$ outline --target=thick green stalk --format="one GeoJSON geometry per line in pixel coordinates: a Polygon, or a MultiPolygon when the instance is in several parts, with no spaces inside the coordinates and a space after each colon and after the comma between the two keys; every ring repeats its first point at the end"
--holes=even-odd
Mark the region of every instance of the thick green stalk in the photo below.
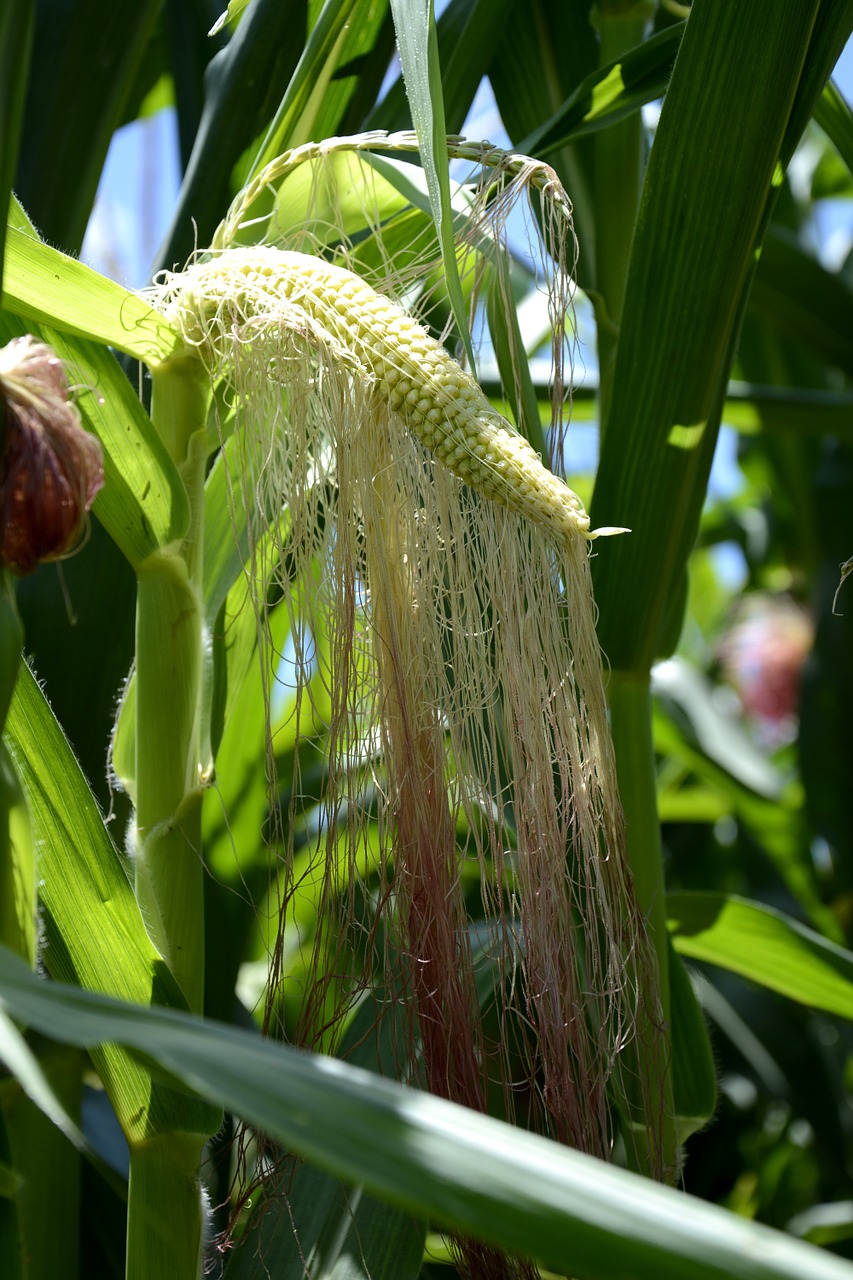
{"type": "MultiPolygon", "coordinates": [[[[664,1024],[665,1048],[663,1056],[642,1054],[643,1045],[655,1044],[662,1031],[655,1025],[638,1028],[637,1044],[640,1050],[635,1070],[642,1089],[647,1091],[660,1118],[661,1166],[670,1182],[678,1173],[678,1144],[671,1075],[668,1069],[671,1054],[668,938],[660,834],[656,798],[655,760],[651,729],[651,695],[650,680],[614,672],[608,690],[619,788],[626,819],[628,860],[632,870],[638,904],[648,924],[657,963],[661,1009],[664,1024]]],[[[634,1153],[629,1150],[629,1159],[636,1153],[639,1172],[645,1164],[652,1165],[637,1148],[643,1139],[640,1126],[633,1126],[634,1153]]]]}
{"type": "MultiPolygon", "coordinates": [[[[599,416],[602,433],[606,426],[616,347],[623,306],[634,227],[642,189],[645,158],[644,128],[641,113],[636,112],[596,134],[594,171],[595,245],[595,302],[599,364],[599,416]]],[[[645,0],[600,0],[592,17],[600,35],[599,62],[602,67],[619,59],[624,53],[642,43],[654,6],[645,0]]]]}
{"type": "Polygon", "coordinates": [[[203,1217],[199,1167],[201,1148],[196,1135],[167,1134],[131,1151],[129,1183],[126,1280],[190,1280],[202,1276],[203,1217]]]}
{"type": "Polygon", "coordinates": [[[137,831],[136,892],[149,933],[179,983],[191,1009],[201,1012],[203,1000],[204,942],[200,814],[207,767],[201,758],[201,700],[204,648],[201,578],[203,488],[206,457],[205,426],[209,394],[208,378],[196,359],[169,360],[153,372],[152,418],[182,476],[190,501],[192,523],[185,543],[163,547],[139,567],[136,636],[136,779],[137,831]]]}
{"type": "MultiPolygon", "coordinates": [[[[200,360],[183,358],[166,362],[152,371],[152,419],[184,481],[190,504],[190,528],[184,543],[164,546],[139,566],[136,632],[136,894],[150,937],[173,973],[192,1011],[202,1013],[204,986],[204,894],[201,830],[201,804],[207,776],[202,756],[202,688],[204,661],[202,581],[203,505],[209,384],[200,360]]],[[[168,1131],[131,1146],[126,1280],[150,1280],[167,1275],[178,1280],[198,1280],[201,1262],[202,1208],[199,1169],[203,1137],[168,1131]]]]}

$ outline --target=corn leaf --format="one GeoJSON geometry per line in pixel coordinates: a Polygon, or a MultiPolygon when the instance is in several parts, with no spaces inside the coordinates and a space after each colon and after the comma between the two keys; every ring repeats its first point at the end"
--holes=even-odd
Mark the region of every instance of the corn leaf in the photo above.
{"type": "MultiPolygon", "coordinates": [[[[298,140],[329,138],[363,130],[365,116],[378,96],[394,53],[394,31],[388,0],[358,0],[352,5],[342,34],[332,47],[330,56],[323,61],[317,58],[298,69],[295,84],[304,74],[306,86],[313,86],[300,113],[295,98],[286,137],[298,140]]],[[[306,47],[306,60],[310,50],[306,47]]]]}
{"type": "MultiPolygon", "coordinates": [[[[436,26],[447,133],[453,134],[461,133],[479,86],[487,70],[515,6],[514,0],[451,0],[436,19],[436,26]]],[[[393,130],[411,128],[412,117],[406,98],[405,84],[401,75],[391,86],[383,98],[368,115],[364,128],[393,130]]]]}
{"type": "Polygon", "coordinates": [[[107,344],[149,364],[156,364],[169,357],[179,343],[178,335],[159,314],[140,298],[85,265],[10,225],[7,232],[2,301],[3,306],[25,318],[56,327],[69,334],[107,344]]]}
{"type": "Polygon", "coordinates": [[[520,150],[543,157],[601,130],[638,111],[647,103],[664,96],[683,33],[683,24],[677,24],[658,33],[626,54],[618,61],[596,69],[581,82],[557,111],[520,144],[520,150]]]}
{"type": "Polygon", "coordinates": [[[815,119],[830,139],[850,173],[853,173],[853,113],[848,103],[835,82],[831,80],[824,90],[815,110],[815,119]]]}
{"type": "Polygon", "coordinates": [[[172,269],[185,263],[198,245],[208,245],[232,195],[230,174],[259,132],[267,128],[271,104],[285,91],[296,67],[305,38],[308,7],[305,0],[257,0],[247,9],[229,42],[212,63],[206,78],[204,106],[170,228],[158,256],[159,265],[172,269]]]}
{"type": "MultiPolygon", "coordinates": [[[[183,1007],[183,997],[148,938],[127,875],[77,763],[32,674],[26,668],[20,673],[7,724],[8,741],[28,800],[39,857],[42,960],[51,977],[142,1004],[152,1001],[183,1007]]],[[[152,1092],[149,1074],[122,1051],[109,1047],[95,1054],[98,1070],[129,1141],[142,1141],[158,1131],[211,1132],[218,1122],[210,1109],[161,1089],[152,1092]]]]}
{"type": "Polygon", "coordinates": [[[447,290],[457,328],[471,369],[476,367],[458,269],[455,249],[443,93],[432,0],[391,0],[403,74],[413,122],[419,140],[421,160],[427,181],[433,218],[438,232],[447,290]]]}
{"type": "Polygon", "coordinates": [[[773,908],[731,895],[707,892],[668,894],[667,907],[673,945],[681,955],[721,966],[796,1001],[853,1020],[853,954],[773,908]]]}
{"type": "Polygon", "coordinates": [[[0,1012],[0,1060],[21,1085],[29,1097],[65,1136],[71,1144],[81,1152],[90,1153],[89,1145],[78,1125],[55,1090],[38,1059],[21,1032],[7,1014],[0,1012]]]}
{"type": "MultiPolygon", "coordinates": [[[[315,1280],[416,1280],[420,1276],[426,1232],[422,1222],[366,1194],[362,1187],[351,1188],[309,1164],[295,1165],[295,1161],[285,1166],[281,1176],[287,1189],[286,1202],[272,1190],[255,1205],[251,1223],[239,1249],[232,1254],[225,1280],[255,1280],[257,1255],[263,1257],[266,1268],[280,1280],[303,1280],[306,1272],[315,1280]]],[[[396,1079],[396,1037],[404,1033],[400,1017],[383,1017],[376,999],[364,1000],[346,1033],[340,1056],[354,1066],[379,1069],[386,1078],[396,1079]]]]}
{"type": "Polygon", "coordinates": [[[724,712],[714,702],[711,683],[700,672],[685,661],[675,658],[655,668],[652,687],[658,704],[679,729],[689,743],[741,786],[767,799],[777,800],[782,796],[785,779],[751,740],[738,717],[724,712]]]}
{"type": "Polygon", "coordinates": [[[593,562],[602,646],[614,668],[646,673],[655,657],[672,651],[681,626],[686,559],[694,542],[712,458],[739,319],[773,187],[774,173],[797,92],[819,3],[767,0],[746,7],[696,0],[682,41],[652,148],[632,251],[608,420],[604,425],[601,458],[592,508],[592,526],[628,526],[633,533],[611,542],[593,562]]]}
{"type": "Polygon", "coordinates": [[[20,1181],[15,1197],[22,1251],[28,1265],[27,1277],[49,1276],[54,1280],[78,1280],[78,1245],[81,1192],[81,1151],[92,1154],[71,1114],[79,1114],[84,1057],[77,1049],[42,1042],[38,1059],[8,1014],[0,1017],[0,1060],[8,1066],[11,1075],[0,1074],[0,1107],[8,1144],[20,1181]]]}
{"type": "Polygon", "coordinates": [[[277,1203],[273,1197],[258,1204],[259,1236],[241,1237],[241,1247],[232,1253],[224,1280],[257,1280],[259,1255],[269,1273],[279,1280],[303,1280],[307,1273],[314,1280],[417,1280],[421,1273],[425,1232],[408,1216],[363,1194],[361,1188],[350,1189],[310,1165],[301,1165],[287,1181],[287,1199],[277,1203]]]}
{"type": "Polygon", "coordinates": [[[613,1274],[657,1280],[852,1280],[850,1263],[716,1207],[434,1097],[407,1090],[360,1069],[261,1040],[257,1036],[170,1010],[129,1006],[95,993],[41,982],[11,952],[0,950],[0,1001],[10,1014],[62,1040],[87,1045],[110,1041],[127,1045],[336,1176],[359,1183],[389,1202],[522,1255],[533,1256],[552,1269],[598,1280],[612,1280],[613,1274]]]}
{"type": "Polygon", "coordinates": [[[32,40],[35,7],[32,0],[18,0],[18,3],[4,5],[0,13],[0,284],[2,276],[8,202],[13,183],[19,147],[19,139],[32,40]]]}
{"type": "Polygon", "coordinates": [[[826,933],[836,933],[838,927],[831,912],[821,901],[820,888],[813,861],[803,844],[800,827],[802,795],[797,787],[789,788],[774,797],[761,796],[741,782],[722,764],[711,758],[695,741],[692,732],[685,733],[663,709],[656,707],[654,718],[654,739],[656,749],[669,760],[676,762],[695,775],[701,783],[713,788],[722,806],[722,812],[735,817],[759,842],[793,896],[812,920],[826,933]]]}
{"type": "MultiPolygon", "coordinates": [[[[488,72],[502,121],[516,149],[538,131],[543,122],[551,119],[585,79],[596,71],[599,61],[599,41],[590,19],[592,10],[583,0],[517,0],[506,17],[499,46],[488,72]]],[[[571,197],[574,209],[575,230],[583,250],[578,263],[578,283],[585,289],[594,285],[596,221],[592,204],[594,168],[593,146],[588,138],[575,145],[563,147],[549,155],[549,160],[571,197]]]]}
{"type": "Polygon", "coordinates": [[[35,48],[39,51],[31,70],[24,123],[27,145],[21,151],[15,188],[46,239],[73,254],[79,251],[112,135],[121,122],[160,9],[159,0],[141,0],[131,5],[117,5],[108,0],[89,0],[84,4],[69,6],[62,0],[42,0],[36,7],[35,48]]]}
{"type": "Polygon", "coordinates": [[[842,276],[828,270],[812,255],[806,252],[795,235],[779,227],[770,227],[764,240],[748,306],[763,326],[773,328],[808,348],[822,361],[829,363],[850,377],[853,369],[853,292],[842,276]]]}

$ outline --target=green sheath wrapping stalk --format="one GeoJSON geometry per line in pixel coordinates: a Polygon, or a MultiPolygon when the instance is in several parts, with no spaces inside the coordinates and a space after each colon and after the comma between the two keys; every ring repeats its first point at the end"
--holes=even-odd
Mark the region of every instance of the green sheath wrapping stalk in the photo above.
{"type": "Polygon", "coordinates": [[[227,250],[220,256],[168,278],[166,314],[190,343],[217,358],[232,349],[234,328],[241,327],[240,339],[246,340],[245,325],[279,324],[309,334],[314,342],[332,350],[373,387],[440,462],[479,493],[549,530],[561,543],[581,535],[588,540],[617,529],[589,530],[589,518],[577,496],[544,465],[527,440],[493,409],[477,383],[417,321],[353,273],[309,255],[262,247],[227,250]]]}

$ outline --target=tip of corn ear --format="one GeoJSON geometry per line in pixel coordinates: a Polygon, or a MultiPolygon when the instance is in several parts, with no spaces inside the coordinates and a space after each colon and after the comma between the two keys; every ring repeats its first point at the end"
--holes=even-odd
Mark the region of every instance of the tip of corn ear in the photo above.
{"type": "Polygon", "coordinates": [[[631,529],[627,528],[610,526],[603,526],[597,529],[586,531],[584,536],[591,541],[601,537],[615,536],[621,534],[630,533],[631,529]]]}

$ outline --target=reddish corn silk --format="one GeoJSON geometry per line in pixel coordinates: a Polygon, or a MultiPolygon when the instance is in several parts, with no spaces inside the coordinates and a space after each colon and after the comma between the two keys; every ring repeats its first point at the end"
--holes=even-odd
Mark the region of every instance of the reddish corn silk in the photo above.
{"type": "Polygon", "coordinates": [[[83,429],[76,407],[69,401],[67,381],[62,363],[50,347],[29,335],[11,340],[0,352],[0,409],[2,413],[4,442],[0,462],[0,564],[21,575],[31,572],[39,562],[63,558],[77,547],[86,529],[87,514],[104,481],[101,445],[95,436],[83,429]]]}

